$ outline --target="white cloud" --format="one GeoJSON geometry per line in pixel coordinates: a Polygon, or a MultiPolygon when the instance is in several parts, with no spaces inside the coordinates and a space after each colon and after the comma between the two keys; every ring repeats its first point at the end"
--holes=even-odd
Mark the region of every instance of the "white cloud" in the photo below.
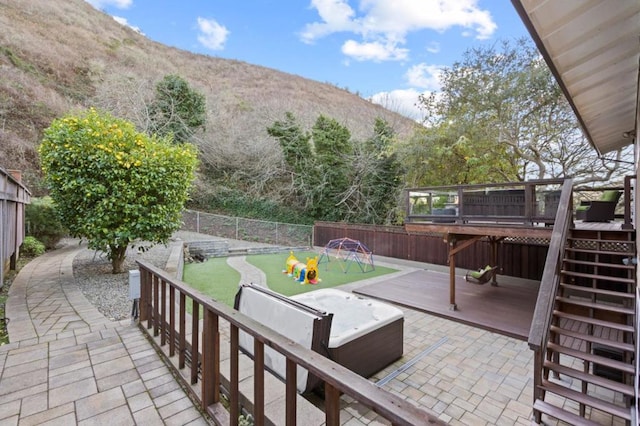
{"type": "Polygon", "coordinates": [[[307,24],[304,31],[300,34],[303,41],[310,43],[317,39],[335,32],[348,31],[356,31],[357,25],[352,21],[355,13],[346,1],[342,0],[312,0],[311,7],[316,9],[323,22],[307,24]]]}
{"type": "Polygon", "coordinates": [[[423,112],[419,106],[419,97],[422,93],[415,89],[399,89],[388,92],[382,92],[375,94],[370,98],[371,102],[378,104],[388,109],[413,119],[419,122],[423,122],[423,112]]]}
{"type": "Polygon", "coordinates": [[[112,6],[121,9],[125,9],[129,8],[132,4],[134,0],[85,0],[95,8],[97,9],[101,9],[108,6],[112,6]]]}
{"type": "Polygon", "coordinates": [[[213,19],[207,19],[198,17],[197,21],[200,32],[198,36],[198,41],[204,46],[213,50],[222,50],[229,34],[230,34],[228,29],[213,19]]]}
{"type": "MultiPolygon", "coordinates": [[[[417,1],[413,0],[359,0],[358,13],[350,6],[348,0],[311,0],[311,7],[317,10],[321,21],[307,24],[301,34],[302,41],[309,43],[328,35],[339,32],[349,32],[360,37],[361,41],[352,41],[364,47],[373,43],[397,50],[406,43],[406,37],[409,33],[428,29],[441,32],[460,26],[464,34],[471,34],[480,39],[485,39],[491,36],[497,27],[489,12],[478,7],[477,0],[458,0],[454,1],[428,0],[417,1]]],[[[408,53],[402,56],[390,54],[385,60],[404,60],[408,53]]],[[[361,50],[355,49],[356,55],[361,50]]]]}
{"type": "Polygon", "coordinates": [[[434,65],[430,65],[425,63],[421,63],[411,67],[405,74],[408,83],[413,87],[418,87],[430,91],[439,91],[441,87],[440,84],[440,77],[442,70],[442,66],[434,65]]]}
{"type": "Polygon", "coordinates": [[[440,51],[440,44],[437,42],[432,42],[427,45],[426,50],[431,53],[439,53],[440,51]]]}
{"type": "Polygon", "coordinates": [[[347,56],[354,58],[355,60],[362,61],[371,60],[377,62],[389,60],[402,60],[407,58],[408,50],[392,44],[383,44],[378,42],[362,43],[352,40],[347,40],[342,47],[342,52],[347,56]]]}
{"type": "Polygon", "coordinates": [[[113,19],[123,26],[126,26],[138,33],[144,35],[144,34],[139,27],[130,25],[126,19],[122,17],[114,16],[113,15],[113,19]]]}

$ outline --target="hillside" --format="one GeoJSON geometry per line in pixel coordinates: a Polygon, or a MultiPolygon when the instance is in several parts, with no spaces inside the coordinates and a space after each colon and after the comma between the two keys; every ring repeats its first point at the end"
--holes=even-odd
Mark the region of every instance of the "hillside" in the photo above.
{"type": "Polygon", "coordinates": [[[337,87],[244,62],[194,54],[159,44],[118,23],[109,16],[93,8],[82,0],[49,1],[37,0],[0,0],[0,132],[0,167],[22,169],[27,183],[38,194],[38,162],[36,150],[43,130],[55,118],[75,108],[97,106],[139,124],[144,120],[139,116],[145,103],[152,96],[155,84],[167,74],[178,74],[206,96],[208,109],[207,130],[198,138],[204,166],[211,169],[223,167],[235,174],[250,175],[262,173],[266,166],[280,161],[279,145],[266,134],[266,128],[290,110],[307,127],[321,114],[334,118],[348,127],[355,139],[364,139],[370,135],[375,117],[384,118],[400,134],[408,134],[414,126],[414,122],[337,87]]]}

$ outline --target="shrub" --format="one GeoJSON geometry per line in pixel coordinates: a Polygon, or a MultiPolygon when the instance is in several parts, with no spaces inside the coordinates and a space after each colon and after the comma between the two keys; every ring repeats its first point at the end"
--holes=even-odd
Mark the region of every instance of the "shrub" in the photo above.
{"type": "Polygon", "coordinates": [[[132,123],[116,118],[110,114],[91,109],[57,119],[46,129],[39,151],[44,177],[62,221],[68,228],[71,236],[86,238],[89,248],[105,252],[112,264],[113,273],[124,272],[123,268],[127,247],[136,245],[143,250],[154,244],[166,244],[173,232],[181,227],[182,210],[197,167],[197,150],[193,145],[185,143],[180,145],[173,144],[171,136],[161,138],[138,132],[132,123]]]}
{"type": "Polygon", "coordinates": [[[31,200],[31,204],[28,204],[25,209],[25,219],[27,227],[27,235],[34,237],[43,243],[47,249],[53,249],[56,245],[68,232],[59,219],[54,203],[50,197],[44,197],[40,198],[35,198],[31,200]]]}
{"type": "Polygon", "coordinates": [[[40,255],[45,252],[45,245],[33,236],[26,236],[21,246],[20,252],[24,255],[28,257],[35,257],[40,255]]]}

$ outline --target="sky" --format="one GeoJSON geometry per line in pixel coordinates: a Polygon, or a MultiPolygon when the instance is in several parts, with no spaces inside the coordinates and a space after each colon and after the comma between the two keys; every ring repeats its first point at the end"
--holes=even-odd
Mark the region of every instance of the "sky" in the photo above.
{"type": "Polygon", "coordinates": [[[148,38],[166,45],[209,56],[238,60],[275,69],[339,87],[418,120],[422,117],[416,104],[421,93],[437,91],[439,87],[438,76],[441,69],[461,60],[465,51],[479,45],[491,45],[500,40],[529,36],[510,1],[501,0],[182,0],[84,0],[107,13],[120,23],[131,27],[148,38]]]}

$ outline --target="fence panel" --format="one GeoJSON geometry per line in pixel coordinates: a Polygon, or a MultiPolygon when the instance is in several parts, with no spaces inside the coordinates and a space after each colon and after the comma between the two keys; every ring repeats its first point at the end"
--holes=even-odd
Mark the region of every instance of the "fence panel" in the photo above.
{"type": "Polygon", "coordinates": [[[20,181],[20,176],[19,172],[13,171],[8,171],[0,167],[0,288],[3,285],[6,272],[9,268],[14,267],[11,263],[17,256],[18,250],[24,239],[25,234],[24,223],[24,206],[30,202],[30,193],[20,181]]]}
{"type": "MultiPolygon", "coordinates": [[[[409,234],[401,227],[397,227],[366,225],[351,225],[343,223],[317,222],[314,228],[314,246],[323,246],[330,240],[344,237],[359,240],[366,245],[376,255],[442,265],[448,265],[448,247],[440,234],[409,234]]],[[[529,238],[507,238],[501,242],[498,252],[498,264],[501,274],[528,279],[540,280],[549,244],[548,240],[529,238]]],[[[489,241],[481,240],[456,255],[456,266],[462,268],[475,269],[490,263],[491,250],[489,241]]]]}
{"type": "Polygon", "coordinates": [[[195,232],[225,238],[285,246],[311,246],[312,240],[313,226],[275,222],[227,216],[189,210],[184,210],[183,215],[183,230],[195,232]]]}

